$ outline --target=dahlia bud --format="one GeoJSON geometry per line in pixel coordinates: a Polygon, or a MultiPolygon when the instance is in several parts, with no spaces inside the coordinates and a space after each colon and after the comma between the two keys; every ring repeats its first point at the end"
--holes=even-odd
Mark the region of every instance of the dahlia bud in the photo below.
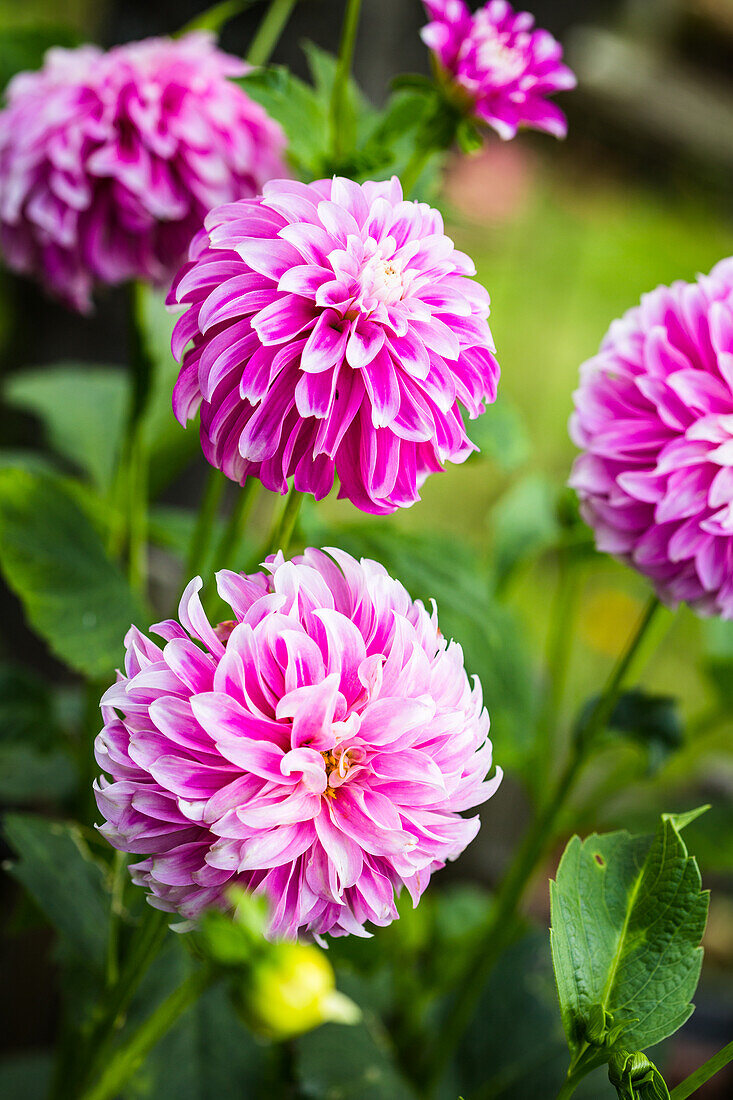
{"type": "Polygon", "coordinates": [[[356,1004],[336,990],[334,972],[322,951],[312,945],[293,943],[271,944],[267,952],[234,990],[234,1003],[247,1025],[258,1034],[273,1040],[288,1039],[328,1022],[351,1024],[358,1022],[361,1012],[356,1004]]]}

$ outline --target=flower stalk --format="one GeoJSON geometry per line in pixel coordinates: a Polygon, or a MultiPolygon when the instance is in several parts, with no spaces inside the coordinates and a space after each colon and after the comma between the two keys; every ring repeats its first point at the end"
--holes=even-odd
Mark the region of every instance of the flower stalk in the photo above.
{"type": "Polygon", "coordinates": [[[483,933],[480,937],[456,986],[458,990],[452,1010],[433,1048],[434,1052],[428,1067],[427,1082],[432,1094],[439,1084],[449,1060],[470,1023],[487,980],[502,952],[514,938],[517,912],[527,887],[538,865],[553,844],[559,822],[577,778],[591,751],[597,737],[606,726],[637,653],[661,605],[656,596],[652,596],[611,672],[601,695],[575,736],[570,754],[554,788],[521,842],[514,860],[498,891],[483,933]]]}
{"type": "Polygon", "coordinates": [[[334,161],[338,165],[347,149],[348,119],[348,81],[352,65],[361,8],[361,0],[348,0],[344,18],[331,100],[330,111],[332,140],[331,144],[334,161]]]}
{"type": "Polygon", "coordinates": [[[288,21],[297,0],[272,0],[255,34],[245,60],[251,65],[256,67],[263,66],[267,64],[275,48],[288,21]]]}

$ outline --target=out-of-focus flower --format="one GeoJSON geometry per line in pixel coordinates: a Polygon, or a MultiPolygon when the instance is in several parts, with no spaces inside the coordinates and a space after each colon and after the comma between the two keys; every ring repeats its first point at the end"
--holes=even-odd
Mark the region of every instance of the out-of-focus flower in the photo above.
{"type": "Polygon", "coordinates": [[[94,47],[49,50],[41,71],[19,73],[8,86],[6,108],[0,112],[0,244],[9,267],[35,276],[54,294],[81,311],[89,311],[94,283],[116,284],[135,277],[160,285],[168,282],[183,259],[190,240],[213,205],[257,194],[266,180],[283,174],[283,136],[279,126],[228,77],[242,76],[247,67],[241,60],[218,51],[211,36],[199,31],[177,40],[151,39],[103,52],[94,47]]]}
{"type": "Polygon", "coordinates": [[[576,86],[576,77],[562,61],[562,48],[549,32],[534,28],[534,17],[526,12],[516,12],[506,0],[492,0],[472,15],[464,0],[423,0],[430,22],[421,30],[423,41],[432,50],[454,101],[476,119],[490,126],[504,139],[512,139],[520,127],[531,127],[563,138],[568,130],[565,115],[547,96],[576,86]]]}
{"type": "Polygon", "coordinates": [[[326,1022],[353,1024],[359,1021],[360,1011],[356,1004],[336,989],[334,971],[322,950],[310,944],[278,943],[259,959],[233,989],[234,1004],[251,1030],[271,1040],[282,1041],[317,1027],[326,1022]]]}
{"type": "Polygon", "coordinates": [[[228,907],[226,893],[236,884],[270,899],[269,936],[294,940],[299,934],[364,934],[365,921],[384,926],[396,918],[395,893],[405,885],[416,905],[434,870],[458,856],[478,831],[479,819],[460,816],[492,796],[501,774],[487,780],[492,751],[479,683],[469,684],[460,646],[441,637],[436,619],[376,562],[310,549],[294,561],[272,558],[267,572],[248,576],[226,571],[218,573],[218,592],[232,608],[232,620],[212,629],[201,607],[199,577],[190,582],[180,604],[180,623],[168,620],[151,628],[165,642],[160,647],[133,627],[128,635],[125,671],[102,698],[104,728],[96,740],[97,761],[112,780],[101,778],[96,790],[105,836],[116,848],[146,857],[130,867],[134,881],[148,889],[152,905],[194,920],[206,907],[228,907]]]}
{"type": "Polygon", "coordinates": [[[458,402],[475,418],[495,396],[499,370],[488,325],[489,299],[485,289],[468,277],[476,272],[470,259],[445,235],[440,214],[425,204],[404,201],[399,181],[358,184],[342,177],[310,184],[278,180],[265,185],[262,198],[223,206],[209,213],[203,230],[192,243],[189,260],[175,281],[169,301],[188,306],[174,330],[173,351],[179,360],[191,340],[174,393],[174,411],[183,425],[201,408],[201,439],[206,459],[237,483],[256,475],[268,489],[285,494],[290,475],[297,489],[324,498],[338,474],[341,494],[367,512],[386,513],[415,502],[424,479],[447,461],[462,462],[475,448],[466,435],[458,402]]]}
{"type": "Polygon", "coordinates": [[[661,598],[672,606],[684,600],[701,614],[733,618],[733,259],[727,259],[692,284],[678,282],[643,295],[640,305],[612,324],[598,354],[582,366],[570,434],[584,452],[576,459],[570,481],[580,497],[582,514],[595,531],[597,548],[628,562],[652,580],[661,598]]]}

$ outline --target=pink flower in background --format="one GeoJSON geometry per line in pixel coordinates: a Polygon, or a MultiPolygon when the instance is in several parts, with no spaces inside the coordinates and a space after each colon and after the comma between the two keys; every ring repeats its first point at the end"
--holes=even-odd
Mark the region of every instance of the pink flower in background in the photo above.
{"type": "Polygon", "coordinates": [[[688,602],[701,614],[733,618],[733,259],[727,259],[692,284],[677,282],[670,287],[661,286],[642,297],[640,305],[612,324],[598,354],[581,367],[581,386],[576,392],[570,435],[585,452],[576,459],[570,482],[580,497],[582,514],[595,531],[597,549],[622,558],[652,580],[661,598],[668,603],[688,602]]]}
{"type": "Polygon", "coordinates": [[[499,370],[488,325],[489,299],[485,289],[468,277],[476,272],[470,259],[445,235],[440,214],[425,204],[404,201],[399,181],[359,184],[337,177],[308,185],[282,179],[265,185],[262,198],[223,206],[211,212],[190,250],[190,259],[176,279],[168,301],[188,306],[174,329],[173,352],[178,360],[187,349],[172,401],[176,415],[183,425],[201,408],[201,438],[206,459],[237,483],[256,475],[268,489],[285,494],[290,475],[297,489],[322,499],[339,477],[341,494],[366,512],[384,513],[413,504],[427,475],[441,469],[445,461],[462,462],[475,448],[465,433],[459,403],[475,418],[495,396],[499,370]]]}
{"type": "Polygon", "coordinates": [[[6,108],[0,112],[0,245],[9,267],[38,277],[49,291],[80,311],[89,311],[94,283],[116,284],[135,277],[161,285],[168,282],[183,259],[189,243],[212,205],[256,194],[267,179],[283,174],[281,129],[229,78],[243,75],[245,63],[216,49],[211,35],[194,33],[178,40],[152,39],[103,52],[94,47],[49,50],[41,71],[20,73],[9,83],[6,108]]]}
{"type": "Polygon", "coordinates": [[[199,601],[200,577],[190,582],[179,605],[180,623],[169,620],[151,628],[163,641],[157,645],[133,627],[127,636],[125,672],[102,698],[104,728],[96,740],[97,761],[113,782],[101,778],[95,793],[106,822],[101,831],[116,848],[145,857],[130,868],[134,880],[149,890],[152,905],[193,919],[207,906],[226,906],[225,890],[236,883],[271,899],[271,936],[293,938],[301,934],[365,934],[364,922],[385,925],[396,918],[395,895],[405,885],[416,905],[433,872],[460,854],[479,829],[479,819],[459,815],[491,797],[502,776],[485,780],[492,763],[488,720],[478,681],[469,684],[460,646],[441,636],[436,619],[376,562],[310,549],[294,560],[270,559],[268,572],[247,576],[227,571],[218,573],[218,592],[232,608],[232,620],[212,629],[199,601]]]}
{"type": "Polygon", "coordinates": [[[576,86],[576,77],[562,61],[562,48],[548,31],[534,29],[534,17],[526,12],[515,12],[507,0],[492,0],[473,15],[463,0],[422,0],[431,21],[421,30],[423,41],[433,52],[441,68],[477,119],[492,127],[504,140],[513,138],[521,126],[545,131],[557,137],[564,137],[568,128],[565,115],[547,96],[576,86]]]}

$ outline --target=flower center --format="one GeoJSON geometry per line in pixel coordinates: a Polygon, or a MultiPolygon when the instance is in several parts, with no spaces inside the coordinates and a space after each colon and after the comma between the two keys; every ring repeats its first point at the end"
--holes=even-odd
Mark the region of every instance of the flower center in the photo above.
{"type": "Polygon", "coordinates": [[[495,26],[490,22],[482,20],[477,16],[475,21],[473,39],[476,51],[476,63],[479,70],[489,71],[496,80],[507,83],[521,76],[525,68],[525,58],[521,52],[509,44],[509,36],[497,32],[495,26]]]}
{"type": "Polygon", "coordinates": [[[363,267],[360,277],[363,298],[373,298],[387,305],[393,304],[401,300],[405,291],[405,279],[402,268],[402,264],[396,259],[385,259],[379,256],[373,256],[363,267]]]}
{"type": "Polygon", "coordinates": [[[336,788],[342,785],[346,780],[352,765],[360,763],[364,753],[356,748],[341,748],[337,746],[332,749],[321,752],[326,767],[327,783],[325,794],[333,798],[336,793],[336,788]]]}

